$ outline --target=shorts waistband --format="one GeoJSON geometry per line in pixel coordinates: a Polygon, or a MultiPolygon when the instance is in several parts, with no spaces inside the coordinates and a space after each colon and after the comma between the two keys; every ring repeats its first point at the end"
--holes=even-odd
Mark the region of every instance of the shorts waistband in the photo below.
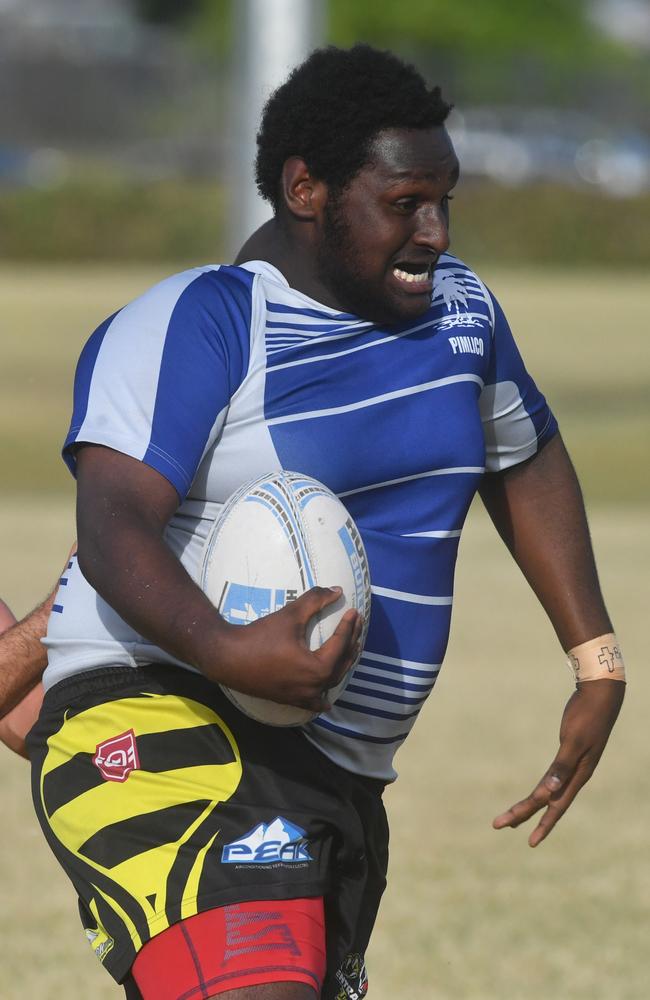
{"type": "Polygon", "coordinates": [[[57,682],[45,693],[44,704],[54,707],[70,699],[91,691],[99,693],[112,690],[120,684],[137,685],[162,676],[202,677],[196,672],[164,664],[156,664],[152,663],[133,667],[121,664],[99,667],[74,674],[57,682]]]}
{"type": "MultiPolygon", "coordinates": [[[[76,697],[80,697],[90,692],[96,693],[109,692],[122,685],[136,687],[145,683],[158,683],[166,677],[182,679],[184,683],[194,684],[201,686],[214,684],[197,671],[166,664],[152,663],[133,667],[120,664],[87,670],[61,680],[51,687],[45,694],[43,704],[45,709],[58,709],[76,697]]],[[[309,741],[308,746],[315,751],[322,760],[324,765],[332,768],[352,782],[364,787],[373,794],[381,796],[387,783],[381,779],[370,777],[346,770],[331,760],[309,741]]],[[[301,732],[301,727],[296,727],[297,731],[301,732]]]]}

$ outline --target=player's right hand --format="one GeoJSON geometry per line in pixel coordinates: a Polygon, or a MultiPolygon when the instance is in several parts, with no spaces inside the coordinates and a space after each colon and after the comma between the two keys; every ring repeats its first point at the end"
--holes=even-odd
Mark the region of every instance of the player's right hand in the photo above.
{"type": "Polygon", "coordinates": [[[314,587],[280,610],[244,626],[234,625],[224,622],[212,664],[201,668],[207,677],[242,693],[308,709],[319,713],[329,708],[322,694],[338,683],[357,658],[363,622],[358,610],[347,609],[332,635],[318,650],[311,652],[306,639],[310,620],[341,597],[341,588],[314,587]]]}

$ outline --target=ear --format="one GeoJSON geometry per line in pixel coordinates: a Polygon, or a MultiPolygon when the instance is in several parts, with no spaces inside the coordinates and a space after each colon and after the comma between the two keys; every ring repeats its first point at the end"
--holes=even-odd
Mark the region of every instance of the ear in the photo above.
{"type": "Polygon", "coordinates": [[[291,214],[302,220],[313,220],[319,215],[325,204],[327,197],[327,185],[323,182],[314,178],[304,160],[299,157],[291,157],[284,163],[281,180],[282,190],[284,203],[291,214]]]}

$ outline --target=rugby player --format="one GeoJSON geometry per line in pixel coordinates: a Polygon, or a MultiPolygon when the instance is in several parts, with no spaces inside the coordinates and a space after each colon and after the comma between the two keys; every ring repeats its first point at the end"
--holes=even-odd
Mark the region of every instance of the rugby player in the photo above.
{"type": "Polygon", "coordinates": [[[241,1000],[339,1000],[367,993],[364,954],[385,883],[388,833],[380,793],[396,776],[392,761],[436,680],[448,641],[456,550],[467,510],[476,491],[548,615],[563,648],[574,656],[577,684],[564,712],[559,750],[532,793],[495,820],[496,827],[515,826],[543,811],[528,841],[534,847],[548,835],[596,767],[618,713],[625,689],[619,652],[599,588],[580,489],[551,411],[525,368],[498,301],[469,267],[449,253],[449,205],[460,168],[445,125],[449,105],[416,71],[388,53],[357,47],[316,51],[270,99],[259,131],[257,173],[260,191],[273,205],[275,217],[247,242],[235,265],[199,267],[167,279],[102,323],[85,347],[76,372],[74,415],[63,453],[77,480],[79,548],[62,579],[48,624],[44,706],[29,739],[36,810],[49,844],[76,887],[86,934],[98,957],[129,997],[162,1000],[196,997],[241,1000]],[[337,597],[337,590],[312,590],[281,611],[241,629],[226,625],[195,583],[203,541],[228,495],[249,479],[281,467],[320,478],[342,498],[357,522],[369,555],[373,590],[371,622],[361,659],[336,706],[300,729],[276,730],[239,714],[215,684],[320,711],[322,694],[355,658],[361,622],[351,611],[322,650],[309,654],[303,637],[310,617],[337,597]]]}

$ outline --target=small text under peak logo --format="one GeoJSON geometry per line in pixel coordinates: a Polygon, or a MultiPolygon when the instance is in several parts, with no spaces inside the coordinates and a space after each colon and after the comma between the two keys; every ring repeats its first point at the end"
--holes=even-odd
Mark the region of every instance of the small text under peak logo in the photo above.
{"type": "Polygon", "coordinates": [[[132,772],[140,767],[139,759],[134,731],[131,729],[121,734],[103,741],[97,745],[95,754],[92,761],[99,770],[105,780],[124,782],[132,772]]]}

